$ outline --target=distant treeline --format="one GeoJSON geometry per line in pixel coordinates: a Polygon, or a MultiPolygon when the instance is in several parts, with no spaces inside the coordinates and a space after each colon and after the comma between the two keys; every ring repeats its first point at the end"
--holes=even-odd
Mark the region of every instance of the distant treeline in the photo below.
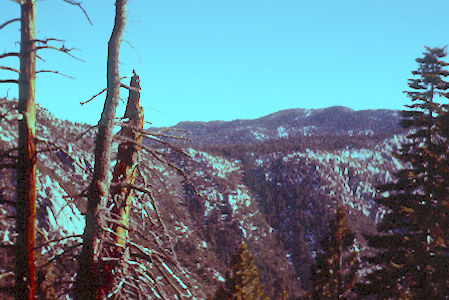
{"type": "Polygon", "coordinates": [[[236,144],[214,145],[200,146],[199,150],[208,152],[214,154],[238,159],[242,159],[246,153],[252,153],[259,154],[280,152],[281,153],[288,153],[296,151],[303,152],[307,150],[314,150],[331,151],[343,149],[354,149],[371,148],[382,143],[386,139],[391,137],[398,132],[390,132],[386,133],[373,135],[330,135],[308,136],[301,136],[262,141],[248,144],[244,143],[236,144]]]}

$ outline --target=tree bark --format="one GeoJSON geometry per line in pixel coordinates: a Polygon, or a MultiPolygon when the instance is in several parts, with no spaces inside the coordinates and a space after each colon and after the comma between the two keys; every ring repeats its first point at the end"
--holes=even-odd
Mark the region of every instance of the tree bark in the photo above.
{"type": "Polygon", "coordinates": [[[19,100],[18,109],[23,117],[19,122],[18,126],[19,130],[17,180],[16,193],[17,197],[16,212],[16,230],[18,235],[16,239],[15,293],[15,299],[34,299],[35,291],[35,264],[34,259],[36,207],[36,149],[35,145],[36,129],[35,84],[35,71],[36,53],[34,47],[36,37],[35,30],[35,18],[36,4],[35,0],[23,0],[21,4],[21,32],[19,90],[19,100]]]}
{"type": "Polygon", "coordinates": [[[88,201],[86,215],[86,225],[83,237],[83,247],[80,255],[78,259],[78,273],[75,285],[75,299],[82,300],[91,299],[95,299],[97,289],[99,285],[98,266],[98,248],[102,239],[102,227],[106,225],[102,216],[105,212],[107,200],[109,194],[110,178],[111,151],[114,120],[118,103],[119,92],[120,84],[118,66],[119,62],[119,52],[126,21],[126,6],[127,0],[116,0],[116,12],[114,26],[108,45],[107,76],[107,94],[101,118],[98,124],[98,131],[95,148],[95,162],[93,178],[88,191],[88,201]]]}
{"type": "MultiPolygon", "coordinates": [[[[122,128],[119,134],[134,142],[122,142],[119,146],[117,156],[117,163],[114,168],[112,183],[116,185],[111,189],[111,195],[109,199],[107,207],[111,207],[111,217],[117,220],[108,226],[112,231],[106,239],[111,242],[111,246],[103,246],[102,257],[113,258],[113,260],[100,261],[100,285],[97,290],[97,299],[103,299],[113,291],[114,279],[114,275],[119,273],[119,268],[126,265],[119,263],[128,258],[128,253],[127,249],[129,217],[132,205],[133,190],[130,186],[134,184],[135,177],[137,169],[139,145],[142,143],[142,135],[132,127],[143,130],[144,118],[143,109],[138,106],[140,93],[130,89],[126,114],[129,118],[127,126],[122,128]]],[[[130,86],[140,90],[139,80],[137,75],[133,75],[130,86]]]]}

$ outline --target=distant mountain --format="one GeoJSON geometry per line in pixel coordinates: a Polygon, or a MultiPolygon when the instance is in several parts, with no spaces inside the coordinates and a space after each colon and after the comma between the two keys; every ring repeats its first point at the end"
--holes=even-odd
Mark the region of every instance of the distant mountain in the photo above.
{"type": "Polygon", "coordinates": [[[215,121],[207,122],[181,122],[171,128],[187,130],[187,136],[196,144],[206,145],[215,144],[229,144],[248,143],[273,139],[302,136],[335,135],[375,135],[396,132],[400,130],[399,123],[400,117],[397,111],[384,109],[355,111],[350,108],[339,106],[320,109],[292,109],[280,111],[254,120],[215,121]]]}
{"type": "MultiPolygon", "coordinates": [[[[173,151],[161,150],[169,161],[183,169],[196,188],[196,193],[180,173],[155,159],[148,152],[142,151],[140,170],[154,193],[159,214],[163,220],[166,232],[156,244],[147,244],[148,248],[164,245],[174,251],[176,260],[185,272],[182,278],[196,299],[206,299],[223,281],[239,242],[245,241],[254,257],[267,292],[272,299],[278,299],[283,286],[287,288],[289,296],[300,296],[309,286],[309,269],[321,239],[328,232],[328,223],[338,204],[343,204],[348,214],[349,227],[356,233],[359,252],[369,251],[363,238],[363,233],[375,233],[375,225],[384,213],[372,200],[376,195],[376,185],[392,180],[392,173],[401,168],[400,162],[391,155],[404,139],[404,133],[398,126],[399,116],[396,111],[386,110],[355,111],[341,106],[315,110],[294,109],[279,112],[254,120],[238,120],[230,122],[182,122],[174,128],[189,130],[193,143],[181,145],[190,156],[179,155],[173,151]]],[[[44,151],[38,155],[38,214],[39,226],[50,239],[82,233],[86,199],[80,195],[90,183],[93,164],[93,145],[95,130],[88,131],[89,125],[59,120],[46,110],[38,109],[38,136],[53,141],[66,150],[44,151]]],[[[79,251],[75,240],[63,240],[41,249],[39,259],[47,259],[70,248],[68,255],[49,266],[47,280],[50,284],[60,279],[63,283],[56,288],[59,293],[70,290],[76,266],[74,259],[79,251]]],[[[0,205],[3,218],[0,224],[0,236],[5,246],[14,243],[14,222],[12,218],[14,211],[10,206],[0,205]]],[[[0,150],[14,147],[17,137],[17,124],[3,119],[0,123],[0,150]]],[[[14,200],[14,171],[0,170],[0,190],[3,200],[14,200]]],[[[0,274],[8,273],[12,265],[13,248],[2,247],[0,251],[0,274]]],[[[136,206],[131,215],[131,224],[142,224],[151,212],[143,212],[136,206]]],[[[0,116],[13,109],[17,102],[0,100],[0,116]]],[[[159,235],[161,228],[149,222],[148,231],[159,235]]],[[[38,243],[45,242],[40,234],[38,243]]]]}

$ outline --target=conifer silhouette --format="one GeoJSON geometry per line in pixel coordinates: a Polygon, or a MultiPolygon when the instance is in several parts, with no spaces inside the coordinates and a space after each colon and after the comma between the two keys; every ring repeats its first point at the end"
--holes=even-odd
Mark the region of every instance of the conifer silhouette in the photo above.
{"type": "Polygon", "coordinates": [[[309,294],[309,299],[348,299],[354,284],[359,266],[357,253],[354,247],[355,236],[347,226],[346,221],[346,214],[342,206],[338,206],[336,213],[336,218],[330,224],[330,234],[321,240],[321,247],[315,259],[315,263],[312,267],[312,288],[309,294]]]}
{"type": "Polygon", "coordinates": [[[214,300],[224,300],[228,299],[237,300],[268,300],[269,298],[265,296],[263,285],[259,283],[258,269],[254,263],[254,259],[249,252],[245,243],[242,243],[238,251],[233,258],[232,269],[231,274],[227,274],[224,286],[220,287],[211,299],[214,300]]]}
{"type": "Polygon", "coordinates": [[[438,100],[447,101],[449,84],[443,78],[449,75],[445,67],[449,65],[442,60],[446,55],[446,48],[427,48],[422,58],[416,58],[419,68],[411,73],[417,77],[409,80],[410,91],[405,92],[412,102],[402,114],[402,126],[410,131],[405,142],[393,155],[404,163],[405,168],[396,173],[394,182],[379,187],[382,196],[375,200],[386,209],[386,214],[378,226],[379,235],[367,237],[371,247],[377,249],[375,255],[366,260],[372,264],[374,270],[366,276],[366,283],[358,286],[360,296],[375,295],[383,299],[389,298],[444,299],[449,294],[448,275],[449,268],[448,257],[448,192],[449,180],[447,164],[449,154],[448,147],[448,140],[445,127],[447,122],[447,105],[440,104],[438,100]]]}

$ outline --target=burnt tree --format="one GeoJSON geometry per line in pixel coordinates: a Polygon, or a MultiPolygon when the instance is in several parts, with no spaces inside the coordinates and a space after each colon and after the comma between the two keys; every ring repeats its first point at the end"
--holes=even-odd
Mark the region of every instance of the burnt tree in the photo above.
{"type": "Polygon", "coordinates": [[[129,217],[133,201],[133,185],[136,178],[138,159],[139,144],[142,142],[142,135],[138,130],[143,130],[144,120],[144,116],[143,109],[139,106],[140,94],[140,89],[139,78],[135,73],[131,79],[127,110],[129,119],[118,134],[130,141],[123,141],[119,146],[117,156],[117,162],[114,168],[111,191],[107,206],[110,210],[110,216],[111,220],[107,226],[111,230],[104,239],[109,243],[104,243],[99,260],[98,265],[94,268],[98,268],[100,277],[96,295],[97,298],[104,298],[114,291],[114,275],[126,268],[126,264],[120,263],[129,257],[129,250],[127,249],[129,217]]]}
{"type": "Polygon", "coordinates": [[[103,233],[102,228],[106,227],[105,221],[103,217],[108,199],[110,186],[110,175],[111,153],[114,121],[119,97],[120,82],[118,66],[119,64],[119,52],[126,21],[126,8],[127,0],[116,0],[115,4],[116,8],[114,27],[108,45],[107,74],[107,94],[101,118],[98,124],[98,130],[94,152],[95,156],[95,162],[93,178],[88,191],[88,201],[86,215],[86,225],[83,237],[83,247],[79,259],[78,273],[75,285],[75,299],[94,299],[99,285],[99,277],[98,272],[95,268],[98,264],[98,249],[103,233]]]}
{"type": "Polygon", "coordinates": [[[19,122],[18,159],[17,165],[16,208],[16,229],[17,233],[16,244],[15,289],[15,299],[34,299],[35,291],[35,263],[34,250],[36,243],[35,231],[36,213],[36,148],[35,144],[36,132],[35,82],[36,73],[35,66],[36,59],[35,42],[36,38],[35,27],[36,1],[32,0],[25,0],[21,2],[21,31],[20,54],[19,95],[18,109],[21,116],[19,122]]]}

